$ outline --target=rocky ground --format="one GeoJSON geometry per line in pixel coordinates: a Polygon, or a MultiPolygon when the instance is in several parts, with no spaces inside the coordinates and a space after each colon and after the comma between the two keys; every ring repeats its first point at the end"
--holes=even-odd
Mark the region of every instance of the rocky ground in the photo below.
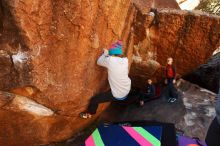
{"type": "Polygon", "coordinates": [[[108,122],[113,123],[111,122],[126,121],[137,121],[150,120],[164,122],[175,123],[176,129],[184,132],[186,135],[194,137],[199,137],[200,139],[204,139],[208,128],[215,114],[214,103],[215,105],[216,94],[213,93],[196,85],[183,80],[179,80],[177,84],[178,88],[179,95],[179,99],[176,103],[172,104],[166,102],[165,98],[163,97],[158,100],[153,101],[146,103],[143,107],[139,107],[135,104],[131,105],[124,105],[112,104],[101,116],[98,121],[86,130],[79,133],[72,138],[65,142],[48,145],[49,146],[78,146],[82,145],[83,141],[90,135],[96,126],[101,122],[108,122]]]}

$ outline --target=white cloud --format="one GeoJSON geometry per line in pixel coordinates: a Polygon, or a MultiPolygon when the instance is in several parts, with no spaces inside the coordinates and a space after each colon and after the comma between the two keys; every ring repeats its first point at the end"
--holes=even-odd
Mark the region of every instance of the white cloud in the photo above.
{"type": "Polygon", "coordinates": [[[184,2],[180,3],[182,1],[178,0],[176,1],[178,2],[181,9],[184,10],[193,10],[200,4],[200,0],[185,0],[184,2]]]}

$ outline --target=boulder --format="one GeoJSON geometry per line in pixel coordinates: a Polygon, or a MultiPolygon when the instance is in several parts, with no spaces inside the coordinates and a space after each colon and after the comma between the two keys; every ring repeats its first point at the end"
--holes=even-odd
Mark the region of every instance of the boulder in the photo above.
{"type": "Polygon", "coordinates": [[[132,57],[132,38],[131,27],[133,20],[135,9],[129,0],[80,1],[78,0],[71,1],[55,0],[34,0],[36,1],[23,0],[19,1],[15,0],[8,1],[4,0],[1,3],[1,9],[3,29],[0,41],[1,49],[7,53],[2,58],[0,54],[0,60],[6,60],[0,72],[0,89],[9,91],[15,95],[12,101],[7,98],[0,96],[0,105],[5,105],[0,111],[0,129],[5,129],[0,132],[0,145],[38,145],[45,144],[66,139],[87,126],[96,119],[99,114],[103,111],[108,104],[101,105],[98,110],[97,115],[93,118],[88,120],[80,119],[78,114],[86,109],[91,97],[96,94],[109,88],[107,80],[107,73],[105,69],[96,65],[96,61],[98,57],[102,52],[102,48],[109,48],[114,41],[121,39],[124,41],[123,47],[125,53],[132,57]],[[7,75],[12,78],[10,81],[4,77],[7,75]],[[2,82],[1,77],[6,79],[2,82]]]}
{"type": "Polygon", "coordinates": [[[215,53],[208,61],[208,62],[200,66],[185,76],[184,75],[184,79],[185,79],[191,82],[201,86],[202,87],[214,92],[217,93],[219,92],[219,87],[220,87],[219,83],[220,73],[220,53],[215,53]]]}
{"type": "Polygon", "coordinates": [[[0,112],[0,145],[41,145],[66,139],[86,127],[95,120],[106,107],[106,104],[101,105],[96,115],[92,119],[86,120],[79,118],[79,113],[85,110],[92,96],[100,92],[108,89],[107,74],[105,69],[96,65],[96,61],[102,52],[102,48],[109,48],[113,42],[119,39],[123,40],[123,50],[128,57],[131,70],[130,75],[132,78],[134,86],[140,86],[146,78],[155,76],[155,80],[160,80],[162,76],[161,66],[164,66],[168,56],[174,57],[179,74],[184,75],[208,59],[219,44],[219,17],[202,13],[165,9],[160,8],[166,7],[178,8],[174,0],[169,0],[172,5],[166,2],[156,1],[152,1],[148,4],[142,5],[144,1],[136,0],[105,0],[101,1],[95,0],[91,1],[81,0],[66,1],[60,0],[37,0],[33,1],[27,0],[1,0],[0,43],[1,49],[4,53],[0,57],[4,64],[0,68],[6,72],[0,71],[0,89],[9,91],[11,92],[0,95],[0,103],[1,107],[0,112]],[[149,13],[151,9],[154,13],[149,13]]]}
{"type": "Polygon", "coordinates": [[[185,75],[189,73],[196,68],[205,63],[211,58],[213,53],[220,45],[220,17],[197,11],[189,12],[191,11],[185,11],[166,9],[158,9],[154,10],[155,18],[152,25],[145,26],[144,21],[148,21],[147,17],[151,17],[140,11],[137,15],[135,26],[137,28],[135,32],[134,39],[135,40],[134,45],[135,50],[133,56],[133,62],[130,73],[133,80],[134,86],[140,87],[145,84],[147,78],[151,78],[157,82],[161,81],[164,77],[166,64],[168,57],[174,57],[174,65],[176,66],[178,75],[179,77],[185,75]]]}

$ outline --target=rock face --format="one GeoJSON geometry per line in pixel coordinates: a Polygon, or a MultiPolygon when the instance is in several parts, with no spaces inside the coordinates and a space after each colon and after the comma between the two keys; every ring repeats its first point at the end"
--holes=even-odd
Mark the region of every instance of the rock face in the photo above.
{"type": "MultiPolygon", "coordinates": [[[[2,0],[1,3],[0,43],[1,47],[0,58],[1,62],[0,81],[0,89],[5,90],[9,90],[15,94],[4,94],[0,96],[1,100],[0,118],[1,128],[5,130],[0,132],[0,145],[38,145],[66,139],[96,119],[95,115],[91,120],[84,120],[77,118],[80,112],[85,110],[90,99],[95,94],[108,88],[107,83],[107,75],[104,69],[96,65],[96,59],[102,52],[101,47],[110,47],[110,44],[118,39],[122,39],[125,54],[128,56],[131,67],[131,75],[134,85],[141,85],[140,81],[154,75],[158,81],[161,77],[161,67],[169,56],[175,57],[178,73],[182,75],[185,74],[206,61],[219,44],[219,17],[204,14],[192,13],[176,10],[154,9],[158,7],[162,8],[162,3],[155,1],[149,5],[142,6],[143,1],[118,0],[88,1],[38,0],[33,1],[25,0],[2,0]],[[156,15],[147,15],[152,6],[156,15]]],[[[101,106],[97,115],[106,108],[101,106]]],[[[172,7],[176,7],[175,3],[172,7]]]]}
{"type": "Polygon", "coordinates": [[[60,116],[56,114],[48,108],[44,106],[39,104],[32,100],[22,96],[9,93],[5,92],[0,92],[0,119],[1,117],[0,124],[0,128],[1,130],[0,135],[1,145],[8,146],[16,145],[20,146],[25,144],[30,145],[38,145],[42,143],[48,142],[48,140],[55,141],[66,138],[66,135],[72,133],[69,117],[60,116]]]}
{"type": "MultiPolygon", "coordinates": [[[[104,69],[96,65],[96,59],[102,52],[102,47],[109,47],[111,43],[120,38],[124,41],[124,48],[131,48],[129,50],[123,50],[132,56],[132,43],[130,27],[133,19],[134,7],[131,7],[130,0],[81,1],[77,0],[71,1],[55,0],[37,0],[33,1],[25,0],[20,1],[16,0],[9,1],[3,0],[1,6],[3,20],[2,24],[1,45],[2,53],[0,54],[1,66],[0,77],[1,83],[0,87],[26,97],[22,98],[17,98],[17,96],[0,110],[0,123],[4,123],[1,128],[5,130],[0,133],[0,145],[36,145],[45,144],[56,141],[60,141],[69,137],[96,119],[82,120],[78,117],[79,113],[85,110],[89,101],[90,97],[99,92],[107,89],[107,74],[104,69]],[[32,90],[36,90],[37,94],[32,95],[32,90]],[[30,104],[34,107],[29,109],[30,104]],[[34,102],[39,105],[35,106],[34,102]]],[[[104,106],[99,109],[98,115],[103,110],[104,106]]]]}
{"type": "Polygon", "coordinates": [[[14,62],[13,61],[12,56],[16,55],[19,49],[21,49],[21,44],[19,43],[21,40],[20,35],[19,37],[18,31],[12,20],[8,11],[8,10],[3,7],[3,3],[1,0],[0,5],[0,20],[1,18],[0,25],[0,46],[1,50],[0,51],[0,65],[1,69],[0,74],[0,82],[1,82],[0,86],[1,90],[5,90],[18,86],[18,82],[22,84],[23,81],[21,79],[25,80],[24,75],[25,74],[24,70],[27,70],[26,65],[19,69],[14,66],[14,62]]]}
{"type": "Polygon", "coordinates": [[[169,56],[174,58],[176,68],[179,75],[185,75],[189,73],[200,65],[205,63],[211,57],[213,52],[219,47],[220,43],[220,17],[199,12],[192,12],[175,10],[163,9],[159,9],[154,13],[156,13],[156,17],[154,22],[151,23],[155,24],[147,27],[143,25],[144,20],[142,16],[149,17],[140,12],[137,17],[137,24],[143,24],[135,26],[139,29],[136,29],[135,36],[134,48],[135,48],[133,59],[134,59],[131,70],[131,74],[134,83],[137,83],[136,86],[143,85],[147,78],[152,78],[156,81],[160,81],[164,75],[164,69],[166,65],[166,61],[169,56]]]}

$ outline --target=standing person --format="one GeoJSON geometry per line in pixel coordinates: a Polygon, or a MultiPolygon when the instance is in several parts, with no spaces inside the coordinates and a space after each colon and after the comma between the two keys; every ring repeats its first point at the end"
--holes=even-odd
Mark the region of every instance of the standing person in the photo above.
{"type": "Polygon", "coordinates": [[[206,138],[205,140],[208,146],[219,146],[220,144],[220,78],[219,80],[219,89],[217,102],[216,109],[216,116],[215,118],[212,122],[207,133],[206,138]]]}
{"type": "Polygon", "coordinates": [[[113,44],[109,50],[104,49],[104,53],[101,55],[97,61],[97,64],[101,66],[106,68],[108,73],[108,79],[110,86],[111,90],[110,90],[106,92],[100,93],[92,97],[87,110],[88,111],[80,113],[80,117],[85,119],[90,118],[94,114],[95,114],[99,104],[101,103],[115,101],[119,101],[126,100],[131,88],[131,81],[129,77],[128,76],[128,58],[126,57],[122,57],[122,41],[117,41],[117,43],[113,44]]]}
{"type": "Polygon", "coordinates": [[[173,64],[173,57],[172,59],[171,57],[167,59],[166,74],[165,84],[167,85],[167,96],[166,94],[168,101],[169,102],[174,103],[177,99],[178,98],[177,91],[174,85],[176,82],[176,70],[173,64]]]}
{"type": "Polygon", "coordinates": [[[144,101],[145,102],[151,98],[155,96],[155,85],[154,87],[153,83],[151,79],[148,79],[147,81],[147,85],[145,89],[145,92],[141,92],[140,97],[140,106],[143,106],[144,105],[144,101]]]}

